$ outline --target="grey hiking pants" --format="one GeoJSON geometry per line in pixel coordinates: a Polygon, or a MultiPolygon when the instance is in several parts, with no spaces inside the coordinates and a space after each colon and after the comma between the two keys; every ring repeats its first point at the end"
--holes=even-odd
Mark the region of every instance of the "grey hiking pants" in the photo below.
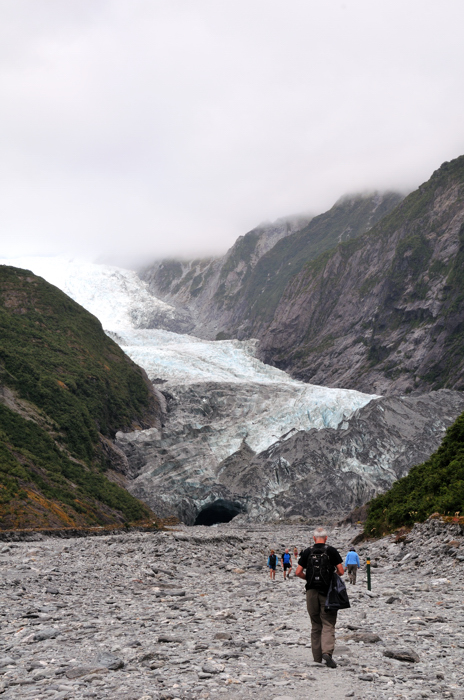
{"type": "Polygon", "coordinates": [[[306,591],[306,600],[307,608],[311,621],[311,647],[314,661],[322,662],[322,653],[333,654],[335,643],[335,626],[337,618],[337,611],[332,611],[326,612],[324,608],[325,604],[326,596],[313,588],[306,591]]]}
{"type": "Polygon", "coordinates": [[[358,568],[356,564],[348,564],[347,567],[349,582],[352,584],[356,584],[356,580],[357,570],[358,568]]]}

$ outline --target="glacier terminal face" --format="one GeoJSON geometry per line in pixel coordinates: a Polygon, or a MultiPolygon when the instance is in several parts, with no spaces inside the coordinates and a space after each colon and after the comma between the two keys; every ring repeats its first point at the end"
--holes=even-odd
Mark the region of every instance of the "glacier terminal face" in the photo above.
{"type": "MultiPolygon", "coordinates": [[[[383,398],[352,390],[322,387],[297,381],[281,370],[265,364],[256,358],[257,341],[224,340],[220,341],[203,340],[188,334],[193,322],[187,313],[156,298],[134,271],[62,258],[30,258],[0,261],[0,263],[30,269],[58,287],[100,319],[105,330],[135,362],[145,369],[164,408],[163,428],[116,435],[116,444],[127,458],[126,478],[128,490],[148,503],[160,516],[175,515],[193,525],[202,510],[244,512],[256,520],[295,515],[317,515],[357,505],[391,484],[394,479],[408,471],[405,445],[423,445],[417,454],[426,455],[438,445],[444,430],[464,406],[452,391],[421,405],[409,402],[407,416],[381,430],[383,398]],[[443,420],[429,420],[439,405],[443,420]],[[368,415],[377,432],[363,418],[368,415]]],[[[395,405],[389,415],[403,411],[403,404],[395,405]]]]}

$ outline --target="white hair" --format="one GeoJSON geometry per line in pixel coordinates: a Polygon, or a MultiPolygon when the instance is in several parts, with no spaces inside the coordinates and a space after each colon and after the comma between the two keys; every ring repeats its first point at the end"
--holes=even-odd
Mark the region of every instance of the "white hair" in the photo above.
{"type": "Polygon", "coordinates": [[[327,536],[327,532],[325,528],[323,527],[317,527],[314,531],[312,536],[316,539],[326,538],[327,536]]]}

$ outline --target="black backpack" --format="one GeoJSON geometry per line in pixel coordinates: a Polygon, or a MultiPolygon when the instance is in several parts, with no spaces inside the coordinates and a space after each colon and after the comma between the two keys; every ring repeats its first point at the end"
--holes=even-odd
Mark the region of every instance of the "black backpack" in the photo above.
{"type": "Polygon", "coordinates": [[[324,545],[324,549],[313,547],[310,551],[306,568],[306,580],[309,585],[313,585],[317,588],[322,587],[328,587],[330,584],[334,570],[334,566],[330,562],[327,552],[327,545],[324,545]]]}
{"type": "Polygon", "coordinates": [[[271,554],[269,557],[269,562],[270,566],[275,567],[277,562],[277,557],[275,554],[271,554]]]}
{"type": "Polygon", "coordinates": [[[325,604],[325,611],[336,611],[342,609],[351,608],[345,584],[342,579],[335,573],[333,573],[325,604]]]}

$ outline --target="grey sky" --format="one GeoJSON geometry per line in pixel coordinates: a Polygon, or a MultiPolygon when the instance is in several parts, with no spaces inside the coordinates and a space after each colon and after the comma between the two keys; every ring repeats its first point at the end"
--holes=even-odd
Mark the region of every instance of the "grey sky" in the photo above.
{"type": "Polygon", "coordinates": [[[257,223],[292,213],[325,211],[343,193],[365,189],[388,188],[413,189],[443,162],[464,153],[464,2],[455,0],[201,0],[0,0],[0,220],[2,245],[0,256],[62,253],[132,265],[167,255],[186,256],[221,252],[257,223]]]}

